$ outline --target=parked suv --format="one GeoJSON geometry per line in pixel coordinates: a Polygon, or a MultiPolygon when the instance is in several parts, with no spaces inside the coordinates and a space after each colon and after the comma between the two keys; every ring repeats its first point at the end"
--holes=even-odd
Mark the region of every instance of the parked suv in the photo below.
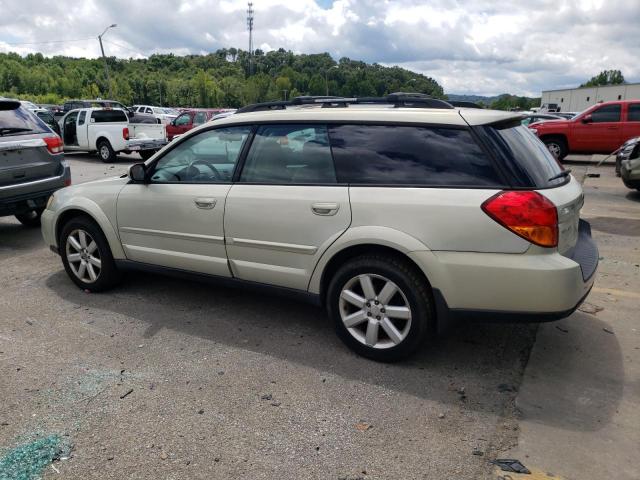
{"type": "Polygon", "coordinates": [[[68,275],[82,289],[99,292],[115,285],[128,268],[188,274],[245,285],[266,286],[325,306],[341,339],[357,353],[387,362],[407,356],[453,319],[536,321],[568,317],[584,299],[592,286],[599,255],[586,222],[578,218],[583,202],[582,188],[521,122],[521,114],[473,109],[455,109],[445,102],[394,94],[384,99],[298,100],[242,108],[235,115],[202,125],[177,139],[144,164],[133,165],[127,176],[78,185],[57,193],[43,215],[43,235],[50,248],[60,254],[68,275]]]}
{"type": "Polygon", "coordinates": [[[71,183],[70,170],[64,159],[62,140],[46,124],[33,113],[21,106],[20,102],[0,100],[0,216],[14,215],[22,223],[27,226],[36,226],[40,224],[40,216],[51,193],[71,183]]]}

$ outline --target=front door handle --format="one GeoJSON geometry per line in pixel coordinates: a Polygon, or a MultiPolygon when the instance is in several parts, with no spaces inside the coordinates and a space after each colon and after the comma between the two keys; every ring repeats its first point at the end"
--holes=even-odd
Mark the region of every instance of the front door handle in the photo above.
{"type": "Polygon", "coordinates": [[[197,207],[197,208],[204,209],[212,209],[214,208],[216,204],[216,199],[214,198],[200,197],[194,199],[194,202],[197,207]]]}
{"type": "Polygon", "coordinates": [[[311,209],[314,214],[322,216],[333,216],[338,212],[339,208],[339,203],[315,203],[311,205],[311,209]]]}

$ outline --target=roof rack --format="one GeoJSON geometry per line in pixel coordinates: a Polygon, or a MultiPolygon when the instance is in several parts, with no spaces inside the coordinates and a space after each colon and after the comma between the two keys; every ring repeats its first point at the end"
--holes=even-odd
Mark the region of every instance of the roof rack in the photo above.
{"type": "Polygon", "coordinates": [[[290,106],[313,105],[321,105],[321,108],[337,108],[346,107],[352,104],[373,104],[392,105],[396,108],[419,108],[450,109],[454,108],[451,104],[443,100],[433,98],[425,94],[415,93],[395,92],[383,97],[343,97],[321,96],[304,96],[296,97],[288,101],[276,101],[252,104],[238,109],[236,113],[242,113],[277,110],[283,110],[290,106]]]}

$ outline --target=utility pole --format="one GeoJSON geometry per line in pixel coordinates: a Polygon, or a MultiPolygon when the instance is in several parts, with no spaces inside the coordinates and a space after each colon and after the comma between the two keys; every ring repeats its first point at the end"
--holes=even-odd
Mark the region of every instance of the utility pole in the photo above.
{"type": "Polygon", "coordinates": [[[252,37],[254,17],[253,3],[248,1],[247,17],[246,22],[247,20],[247,27],[249,31],[249,77],[252,73],[253,53],[253,37],[252,37]]]}
{"type": "Polygon", "coordinates": [[[117,27],[117,24],[112,24],[106,28],[98,37],[99,42],[104,63],[105,71],[107,82],[109,98],[110,99],[112,98],[112,94],[111,85],[108,67],[107,61],[104,50],[103,45],[102,38],[109,29],[117,27]]]}

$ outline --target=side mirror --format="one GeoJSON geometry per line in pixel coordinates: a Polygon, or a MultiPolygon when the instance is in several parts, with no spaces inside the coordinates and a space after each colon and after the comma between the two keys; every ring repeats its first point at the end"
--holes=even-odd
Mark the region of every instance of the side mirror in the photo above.
{"type": "Polygon", "coordinates": [[[128,175],[131,180],[136,183],[144,183],[146,179],[145,163],[138,163],[132,165],[129,169],[128,175]]]}
{"type": "Polygon", "coordinates": [[[581,119],[582,123],[586,124],[588,123],[592,123],[593,121],[592,115],[591,114],[587,114],[581,119]]]}

